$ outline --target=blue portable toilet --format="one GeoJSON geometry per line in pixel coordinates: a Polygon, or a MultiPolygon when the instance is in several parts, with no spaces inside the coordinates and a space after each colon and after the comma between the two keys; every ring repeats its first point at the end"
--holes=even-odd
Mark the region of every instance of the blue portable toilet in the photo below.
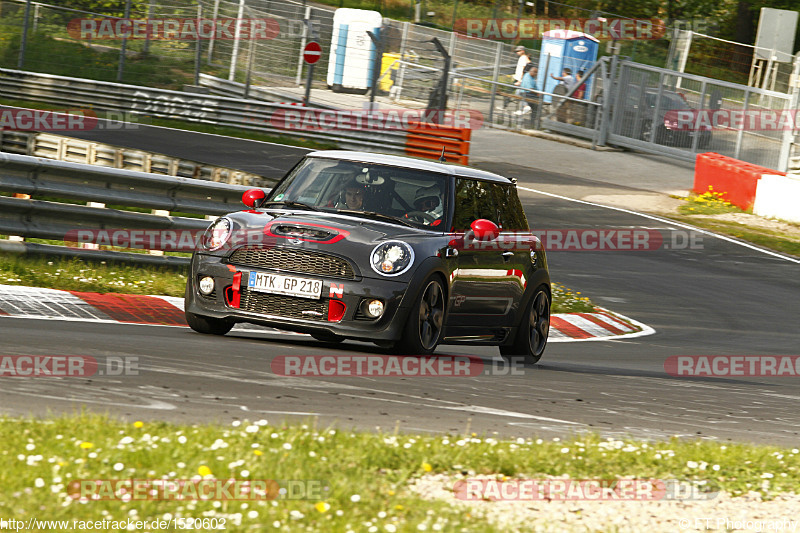
{"type": "Polygon", "coordinates": [[[377,50],[367,31],[371,32],[380,39],[380,31],[382,24],[382,15],[376,11],[345,8],[340,8],[335,11],[333,19],[333,27],[327,77],[327,86],[335,92],[344,92],[365,94],[372,86],[373,72],[377,50]]]}
{"type": "MultiPolygon", "coordinates": [[[[571,30],[551,30],[544,33],[538,67],[537,86],[542,87],[545,92],[551,93],[560,82],[549,75],[561,76],[563,68],[569,68],[574,77],[581,70],[588,70],[597,60],[599,41],[591,35],[571,30]],[[549,64],[547,59],[548,53],[550,57],[549,64]]],[[[593,81],[593,76],[586,80],[586,96],[590,95],[593,81]]],[[[550,103],[553,97],[545,94],[544,101],[550,103]]]]}

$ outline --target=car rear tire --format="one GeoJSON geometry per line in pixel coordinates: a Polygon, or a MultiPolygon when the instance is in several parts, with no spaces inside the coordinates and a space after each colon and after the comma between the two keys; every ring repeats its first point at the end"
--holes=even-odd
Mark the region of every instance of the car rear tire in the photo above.
{"type": "Polygon", "coordinates": [[[521,358],[524,364],[535,364],[540,360],[545,350],[549,334],[550,316],[550,298],[545,286],[540,286],[531,298],[518,330],[513,344],[499,347],[502,356],[512,362],[521,358]]]}
{"type": "Polygon", "coordinates": [[[224,335],[230,331],[234,325],[232,321],[199,315],[186,311],[185,314],[186,320],[191,329],[197,332],[205,334],[224,335]]]}
{"type": "Polygon", "coordinates": [[[432,276],[425,281],[422,289],[416,298],[407,318],[402,337],[395,345],[395,352],[400,354],[417,355],[427,355],[433,353],[441,339],[444,325],[445,303],[445,295],[442,283],[438,276],[432,276]]]}

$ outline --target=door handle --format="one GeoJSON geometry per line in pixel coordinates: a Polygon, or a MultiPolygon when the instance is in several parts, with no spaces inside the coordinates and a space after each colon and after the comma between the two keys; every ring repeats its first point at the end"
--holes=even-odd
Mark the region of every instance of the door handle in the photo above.
{"type": "Polygon", "coordinates": [[[514,252],[508,251],[505,252],[501,254],[503,256],[504,260],[504,261],[508,261],[514,256],[514,252]]]}

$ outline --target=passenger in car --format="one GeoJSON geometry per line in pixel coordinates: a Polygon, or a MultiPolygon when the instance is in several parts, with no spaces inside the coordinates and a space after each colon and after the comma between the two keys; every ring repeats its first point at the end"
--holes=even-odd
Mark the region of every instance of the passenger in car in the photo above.
{"type": "MultiPolygon", "coordinates": [[[[440,189],[435,185],[419,188],[415,195],[414,202],[414,206],[417,211],[424,214],[425,224],[435,226],[440,224],[443,216],[443,206],[440,197],[440,189]]],[[[405,218],[411,218],[414,214],[408,214],[405,218]]]]}

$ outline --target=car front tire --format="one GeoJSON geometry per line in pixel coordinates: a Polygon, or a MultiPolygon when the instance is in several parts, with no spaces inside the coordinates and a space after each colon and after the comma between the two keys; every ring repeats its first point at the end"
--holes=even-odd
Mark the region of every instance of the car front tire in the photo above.
{"type": "Polygon", "coordinates": [[[224,335],[230,331],[234,325],[232,321],[199,315],[186,311],[185,313],[186,321],[190,328],[197,332],[205,334],[224,335]]]}
{"type": "Polygon", "coordinates": [[[521,358],[525,364],[535,364],[540,360],[545,350],[549,334],[550,316],[550,295],[544,286],[539,286],[529,303],[518,330],[513,344],[499,347],[502,356],[512,362],[521,358]]]}
{"type": "Polygon", "coordinates": [[[444,325],[445,305],[445,292],[439,277],[434,275],[425,281],[422,289],[416,298],[407,318],[403,331],[403,337],[395,344],[395,350],[398,354],[421,355],[428,355],[434,352],[441,339],[444,325]]]}

